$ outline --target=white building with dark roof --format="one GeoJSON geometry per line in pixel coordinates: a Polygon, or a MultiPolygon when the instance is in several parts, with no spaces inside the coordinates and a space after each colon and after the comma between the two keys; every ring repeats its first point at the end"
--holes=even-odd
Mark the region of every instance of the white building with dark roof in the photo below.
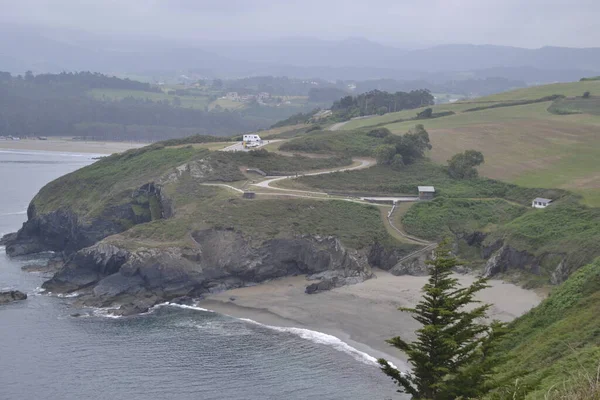
{"type": "Polygon", "coordinates": [[[552,203],[552,199],[543,198],[537,197],[539,198],[535,198],[532,202],[532,207],[535,208],[545,208],[552,203]]]}

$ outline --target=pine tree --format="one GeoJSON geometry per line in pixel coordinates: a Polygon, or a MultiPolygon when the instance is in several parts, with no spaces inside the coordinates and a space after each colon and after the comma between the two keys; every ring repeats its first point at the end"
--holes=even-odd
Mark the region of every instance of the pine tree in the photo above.
{"type": "Polygon", "coordinates": [[[481,321],[486,317],[490,305],[481,305],[474,297],[476,293],[488,286],[486,280],[482,278],[477,280],[468,287],[461,287],[456,279],[452,277],[452,268],[458,265],[458,260],[450,254],[447,242],[442,242],[435,252],[435,260],[427,262],[430,266],[430,276],[427,284],[423,288],[423,298],[414,309],[400,309],[413,314],[413,318],[423,326],[416,332],[417,340],[410,344],[398,336],[386,341],[406,353],[412,368],[411,373],[402,373],[392,366],[384,359],[378,360],[382,370],[386,374],[400,387],[398,391],[410,394],[413,399],[446,400],[450,399],[479,397],[490,389],[488,379],[492,368],[496,363],[495,352],[497,339],[506,332],[505,326],[497,322],[487,325],[481,321]]]}

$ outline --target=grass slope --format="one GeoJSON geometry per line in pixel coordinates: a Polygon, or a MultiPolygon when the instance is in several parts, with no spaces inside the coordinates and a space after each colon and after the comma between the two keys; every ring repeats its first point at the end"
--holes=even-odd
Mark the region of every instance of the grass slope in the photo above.
{"type": "Polygon", "coordinates": [[[575,197],[571,194],[563,190],[558,190],[527,188],[485,178],[470,180],[459,180],[450,178],[444,167],[427,161],[422,161],[404,167],[398,171],[389,167],[378,165],[367,169],[339,172],[324,175],[306,176],[289,181],[282,182],[279,186],[301,189],[357,193],[372,195],[377,194],[416,195],[418,185],[433,185],[436,190],[436,196],[459,198],[502,198],[528,206],[534,197],[547,197],[555,199],[575,197]]]}
{"type": "Polygon", "coordinates": [[[171,242],[185,242],[189,232],[200,229],[212,228],[233,229],[243,233],[246,238],[255,244],[274,238],[292,237],[305,234],[335,236],[348,246],[359,249],[376,242],[386,245],[401,246],[387,232],[377,207],[342,201],[324,201],[305,199],[277,199],[261,198],[250,200],[243,199],[222,189],[199,186],[192,190],[189,185],[186,189],[173,188],[174,192],[185,190],[185,194],[179,192],[175,197],[176,208],[183,211],[173,219],[159,220],[136,226],[122,235],[132,243],[144,243],[148,241],[171,242]]]}
{"type": "Polygon", "coordinates": [[[289,151],[313,153],[334,153],[355,156],[371,156],[374,148],[383,143],[383,139],[367,136],[363,131],[339,132],[335,132],[313,131],[301,137],[293,139],[282,144],[278,149],[282,151],[289,151]]]}
{"type": "Polygon", "coordinates": [[[560,94],[571,97],[574,96],[581,96],[584,92],[589,91],[593,94],[596,93],[600,94],[600,81],[581,81],[577,82],[560,83],[536,86],[529,87],[492,95],[476,99],[478,101],[496,101],[519,100],[529,100],[553,95],[554,94],[560,94]]]}
{"type": "Polygon", "coordinates": [[[38,213],[46,213],[62,207],[66,207],[76,212],[82,217],[93,216],[100,212],[109,204],[116,205],[126,201],[131,197],[132,191],[153,180],[175,167],[193,159],[208,155],[209,151],[194,149],[190,147],[180,148],[164,148],[154,145],[106,157],[88,166],[66,175],[55,180],[43,187],[33,200],[38,213]]]}
{"type": "Polygon", "coordinates": [[[33,200],[38,213],[46,213],[62,207],[69,208],[84,218],[98,216],[107,206],[123,204],[130,201],[132,192],[148,182],[154,182],[176,167],[192,160],[205,160],[213,168],[212,179],[230,182],[246,179],[240,172],[241,167],[259,168],[270,174],[291,174],[297,172],[348,165],[352,162],[349,157],[338,157],[319,159],[313,159],[298,156],[288,157],[263,151],[239,152],[211,152],[206,149],[195,147],[188,142],[210,142],[210,137],[197,136],[187,140],[174,140],[152,145],[103,158],[97,162],[60,178],[43,187],[33,200]],[[166,148],[164,143],[175,146],[166,148]]]}
{"type": "MultiPolygon", "coordinates": [[[[588,81],[532,87],[474,100],[468,103],[464,102],[434,106],[434,112],[455,111],[455,115],[421,121],[429,133],[433,148],[430,156],[435,162],[444,163],[453,155],[466,149],[475,149],[484,152],[486,162],[481,168],[482,175],[527,186],[559,187],[577,191],[584,195],[586,203],[590,205],[600,205],[600,177],[598,165],[594,160],[600,159],[600,110],[594,97],[594,93],[600,93],[600,81],[588,81]],[[586,102],[580,98],[488,109],[472,112],[463,112],[468,109],[480,106],[486,107],[503,102],[537,99],[555,94],[570,96],[580,96],[586,91],[591,91],[592,97],[586,102]],[[557,104],[570,109],[576,109],[584,113],[575,115],[556,115],[547,110],[552,106],[556,108],[557,104]]],[[[383,124],[394,133],[402,134],[414,125],[415,121],[391,123],[395,120],[415,117],[412,113],[401,112],[362,120],[351,121],[342,129],[353,129],[383,124]]]]}
{"type": "Polygon", "coordinates": [[[600,280],[600,258],[579,270],[537,307],[512,323],[513,332],[503,341],[503,350],[508,357],[497,369],[497,378],[509,378],[513,384],[489,397],[493,399],[544,399],[548,391],[553,387],[561,388],[564,382],[577,385],[584,383],[573,380],[582,369],[589,371],[594,376],[600,357],[600,280]],[[514,383],[516,376],[519,380],[514,383]]]}
{"type": "Polygon", "coordinates": [[[459,199],[439,198],[433,201],[414,204],[404,215],[401,220],[405,230],[412,235],[430,240],[440,240],[447,236],[462,233],[470,233],[476,231],[484,231],[506,223],[520,216],[526,212],[527,208],[499,199],[479,200],[459,199]]]}
{"type": "MultiPolygon", "coordinates": [[[[552,255],[566,256],[565,261],[569,271],[573,271],[592,260],[600,255],[600,209],[587,207],[568,202],[561,204],[556,204],[543,210],[531,209],[523,215],[501,226],[489,237],[488,241],[492,241],[498,238],[502,238],[513,247],[520,250],[525,250],[537,256],[552,255]]],[[[551,271],[544,271],[544,264],[542,263],[542,274],[549,275],[551,271]]]]}

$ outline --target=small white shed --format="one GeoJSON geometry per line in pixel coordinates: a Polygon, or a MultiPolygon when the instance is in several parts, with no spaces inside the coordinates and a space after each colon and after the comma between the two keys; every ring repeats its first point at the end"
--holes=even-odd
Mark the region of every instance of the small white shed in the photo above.
{"type": "Polygon", "coordinates": [[[552,199],[540,198],[535,198],[532,202],[532,207],[535,208],[546,208],[552,201],[552,199]]]}
{"type": "Polygon", "coordinates": [[[421,200],[430,200],[434,198],[435,192],[435,188],[432,186],[418,186],[419,198],[421,200]]]}

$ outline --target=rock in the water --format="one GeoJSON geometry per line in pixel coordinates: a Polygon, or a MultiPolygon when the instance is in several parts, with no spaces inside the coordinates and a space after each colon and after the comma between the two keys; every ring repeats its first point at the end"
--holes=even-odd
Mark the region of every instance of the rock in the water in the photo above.
{"type": "Polygon", "coordinates": [[[119,309],[113,311],[113,314],[117,316],[129,316],[136,315],[148,312],[149,308],[148,306],[143,304],[138,304],[131,303],[122,305],[119,309]]]}
{"type": "Polygon", "coordinates": [[[0,305],[5,304],[7,304],[15,301],[19,301],[27,299],[27,294],[24,293],[17,290],[10,290],[12,291],[0,292],[0,305]]]}
{"type": "Polygon", "coordinates": [[[182,305],[187,305],[189,306],[194,305],[194,300],[192,297],[186,296],[182,296],[173,299],[169,302],[182,305]]]}

